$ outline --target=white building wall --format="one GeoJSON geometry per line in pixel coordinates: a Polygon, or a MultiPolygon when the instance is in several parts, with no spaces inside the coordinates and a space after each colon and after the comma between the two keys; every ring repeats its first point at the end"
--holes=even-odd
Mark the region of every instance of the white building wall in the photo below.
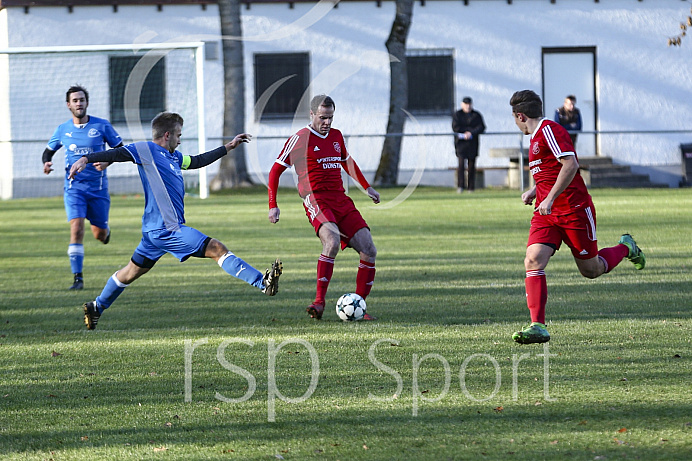
{"type": "MultiPolygon", "coordinates": [[[[560,0],[554,4],[540,0],[516,0],[509,6],[505,0],[464,2],[427,0],[424,7],[416,1],[408,48],[454,48],[456,105],[463,96],[472,95],[475,108],[483,114],[489,132],[516,133],[507,100],[515,90],[529,88],[541,93],[541,47],[595,46],[597,51],[597,86],[599,127],[601,131],[692,130],[692,84],[690,43],[684,42],[682,47],[668,47],[665,40],[678,32],[678,24],[689,13],[686,3],[675,0],[644,2],[632,0],[560,0]]],[[[253,4],[250,9],[242,8],[245,43],[247,130],[259,138],[248,146],[249,167],[256,173],[266,174],[283,143],[283,139],[265,140],[269,137],[286,137],[308,120],[257,123],[252,112],[255,103],[253,53],[278,52],[310,52],[311,94],[328,92],[335,98],[337,107],[334,125],[348,135],[385,133],[389,100],[389,64],[385,44],[394,15],[394,2],[384,0],[379,8],[374,2],[341,2],[337,8],[321,10],[313,4],[253,4]]],[[[22,8],[9,8],[0,12],[7,15],[7,46],[31,46],[209,40],[219,42],[219,23],[217,6],[178,5],[157,10],[155,6],[120,6],[115,13],[111,7],[74,7],[72,14],[64,7],[31,7],[27,15],[22,8]]],[[[680,169],[679,143],[692,140],[692,133],[680,134],[602,135],[601,154],[614,157],[615,161],[665,173],[680,169]]],[[[456,165],[451,136],[432,136],[424,138],[405,138],[401,169],[445,170],[456,165]]],[[[210,138],[220,137],[223,111],[222,60],[205,62],[207,133],[210,138]]],[[[348,138],[349,149],[365,171],[373,171],[379,162],[382,138],[348,138]]],[[[505,160],[488,158],[488,148],[518,146],[520,134],[482,137],[479,166],[506,164],[505,160]]],[[[406,133],[451,133],[451,117],[422,117],[407,123],[406,133]]],[[[107,116],[107,112],[92,107],[94,115],[107,116]]],[[[81,80],[76,68],[74,78],[63,87],[81,80]]],[[[52,128],[68,116],[66,108],[52,128]]],[[[51,132],[39,134],[47,139],[51,132]]],[[[550,115],[555,108],[545,108],[550,115]]]]}

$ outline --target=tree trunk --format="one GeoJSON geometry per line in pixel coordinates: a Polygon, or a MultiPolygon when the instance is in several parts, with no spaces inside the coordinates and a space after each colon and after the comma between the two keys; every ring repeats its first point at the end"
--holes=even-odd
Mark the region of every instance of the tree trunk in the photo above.
{"type": "MultiPolygon", "coordinates": [[[[240,0],[218,0],[221,27],[224,70],[224,114],[223,137],[225,141],[229,141],[236,135],[244,132],[245,108],[245,88],[243,50],[242,34],[240,4],[240,0]]],[[[252,182],[247,170],[244,142],[222,159],[218,173],[210,183],[210,189],[214,191],[230,188],[251,185],[252,182]]]]}
{"type": "Polygon", "coordinates": [[[387,126],[387,136],[384,141],[380,162],[375,177],[375,183],[381,185],[396,185],[398,177],[402,136],[397,134],[403,133],[406,116],[404,111],[408,104],[408,89],[406,47],[406,40],[410,28],[413,9],[413,0],[396,0],[396,13],[390,34],[386,42],[386,46],[390,56],[390,99],[389,118],[387,126]]]}

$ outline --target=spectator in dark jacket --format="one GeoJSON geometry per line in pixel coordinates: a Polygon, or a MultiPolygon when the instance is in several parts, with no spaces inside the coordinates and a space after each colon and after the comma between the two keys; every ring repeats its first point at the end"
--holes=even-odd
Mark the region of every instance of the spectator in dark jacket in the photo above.
{"type": "Polygon", "coordinates": [[[464,97],[461,104],[461,110],[454,113],[452,123],[452,128],[455,133],[455,145],[456,155],[458,159],[457,190],[460,194],[465,189],[469,191],[474,191],[475,187],[476,165],[476,160],[479,150],[479,135],[485,132],[486,127],[482,115],[473,109],[473,100],[469,97],[464,97]]]}
{"type": "Polygon", "coordinates": [[[575,107],[576,101],[576,97],[573,95],[568,95],[565,99],[563,106],[557,109],[555,112],[553,120],[558,123],[568,131],[575,149],[576,150],[577,131],[582,131],[582,118],[579,109],[575,107]]]}

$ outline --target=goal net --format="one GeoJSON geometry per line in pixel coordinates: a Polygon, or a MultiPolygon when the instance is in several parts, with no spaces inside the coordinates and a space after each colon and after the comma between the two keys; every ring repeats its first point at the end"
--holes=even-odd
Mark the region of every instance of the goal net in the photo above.
{"type": "MultiPolygon", "coordinates": [[[[189,43],[161,43],[157,44],[68,47],[48,47],[0,49],[0,99],[4,102],[0,108],[0,199],[62,196],[65,176],[65,147],[61,148],[53,157],[53,172],[47,176],[43,172],[42,154],[57,126],[71,119],[72,115],[66,105],[66,92],[72,85],[82,85],[90,93],[87,114],[109,120],[125,143],[151,139],[150,119],[163,110],[179,113],[185,121],[182,143],[179,149],[183,152],[201,152],[205,150],[203,67],[203,42],[189,43]]],[[[132,163],[113,164],[107,169],[111,194],[142,192],[137,169],[132,163]]],[[[184,172],[187,189],[205,198],[207,194],[206,171],[184,172]]]]}

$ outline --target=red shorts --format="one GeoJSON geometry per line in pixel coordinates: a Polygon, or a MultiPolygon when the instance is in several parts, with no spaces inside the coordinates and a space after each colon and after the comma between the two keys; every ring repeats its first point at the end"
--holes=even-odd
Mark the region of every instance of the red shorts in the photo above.
{"type": "Polygon", "coordinates": [[[321,225],[327,222],[334,222],[338,227],[341,238],[341,248],[343,249],[347,247],[350,240],[358,230],[369,227],[350,198],[342,192],[323,192],[314,192],[304,197],[303,204],[309,221],[314,228],[316,233],[318,233],[321,225]]]}
{"type": "Polygon", "coordinates": [[[587,260],[597,256],[598,252],[596,229],[596,215],[593,203],[589,201],[584,207],[570,214],[559,216],[534,214],[531,223],[530,233],[527,246],[538,243],[552,245],[557,251],[563,241],[569,246],[575,259],[587,260]]]}

